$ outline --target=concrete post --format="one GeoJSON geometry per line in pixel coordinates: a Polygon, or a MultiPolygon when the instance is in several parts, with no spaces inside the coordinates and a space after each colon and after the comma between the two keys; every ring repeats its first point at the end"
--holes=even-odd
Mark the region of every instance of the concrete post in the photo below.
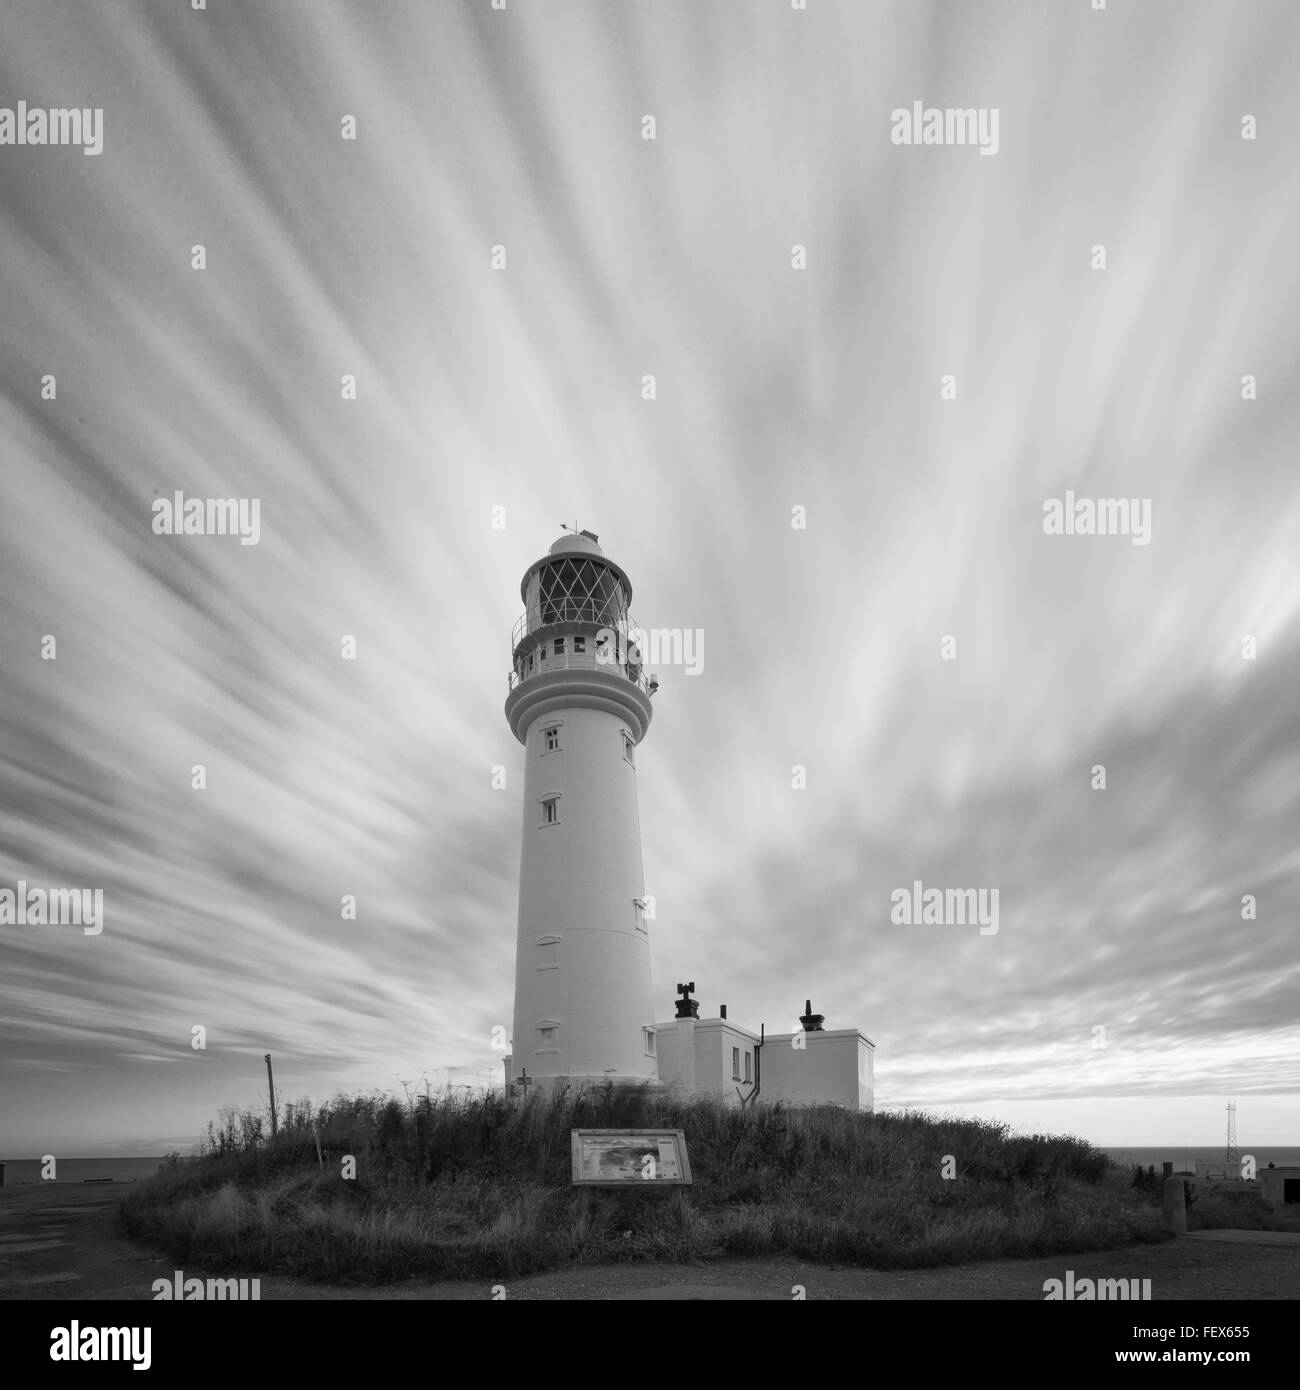
{"type": "Polygon", "coordinates": [[[1186,1233],[1186,1219],[1184,1185],[1184,1178],[1180,1175],[1164,1177],[1162,1200],[1163,1216],[1168,1229],[1179,1235],[1186,1233]]]}

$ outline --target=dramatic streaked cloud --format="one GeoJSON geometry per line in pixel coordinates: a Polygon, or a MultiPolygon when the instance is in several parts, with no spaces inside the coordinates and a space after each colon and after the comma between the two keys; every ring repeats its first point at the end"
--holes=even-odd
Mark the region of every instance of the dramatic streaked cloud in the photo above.
{"type": "Polygon", "coordinates": [[[522,757],[501,715],[520,574],[575,517],[631,575],[641,624],[705,630],[703,674],[666,667],[638,773],[659,1017],[681,978],[742,1024],[787,1030],[804,1003],[876,1040],[878,1103],[973,1111],[1116,1142],[1214,1142],[1230,1095],[1247,1145],[1296,1141],[1300,878],[1300,519],[1292,385],[1297,369],[1296,11],[1284,2],[1233,9],[1185,0],[1093,12],[1087,4],[747,6],[697,3],[293,6],[219,0],[208,8],[21,4],[6,9],[0,102],[104,107],[104,152],[0,146],[0,786],[0,881],[103,888],[106,929],[0,927],[0,1148],[14,1158],[193,1133],[224,1103],[256,1103],[270,1050],[283,1096],[499,1076],[490,1030],[511,1019],[522,757]],[[890,111],[916,102],[999,108],[999,152],[892,145],[890,111]],[[175,493],[260,498],[261,541],[153,535],[150,506],[175,493]],[[999,889],[1000,931],[890,923],[890,891],[924,885],[999,889]],[[1044,500],[1150,497],[1152,542],[1043,535],[1044,500]]]}

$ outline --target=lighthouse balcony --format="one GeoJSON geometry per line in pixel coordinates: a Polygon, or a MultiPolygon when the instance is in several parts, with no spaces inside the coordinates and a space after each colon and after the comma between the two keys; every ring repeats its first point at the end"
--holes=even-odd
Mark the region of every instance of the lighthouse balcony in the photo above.
{"type": "Polygon", "coordinates": [[[513,691],[531,679],[568,670],[597,671],[625,679],[647,695],[653,693],[648,676],[642,667],[620,663],[613,659],[599,660],[593,651],[577,652],[566,650],[558,656],[552,651],[543,659],[536,653],[530,667],[526,657],[520,667],[508,672],[508,691],[513,691]]]}
{"type": "Polygon", "coordinates": [[[564,649],[556,655],[553,637],[544,657],[538,648],[522,658],[519,669],[509,673],[505,714],[516,737],[524,743],[529,725],[540,716],[569,708],[601,709],[623,720],[635,744],[641,741],[652,719],[652,698],[658,681],[647,676],[639,664],[600,657],[588,639],[583,650],[573,651],[574,634],[564,633],[564,649]]]}
{"type": "Polygon", "coordinates": [[[512,632],[512,651],[516,653],[538,641],[571,630],[592,635],[617,631],[625,635],[636,630],[636,624],[623,603],[610,599],[585,599],[568,598],[548,600],[530,607],[517,619],[512,632]]]}
{"type": "Polygon", "coordinates": [[[512,642],[512,669],[507,676],[510,692],[529,680],[566,671],[597,671],[629,681],[644,693],[652,693],[636,639],[638,628],[629,616],[592,612],[586,605],[574,605],[562,615],[547,613],[543,622],[535,609],[524,614],[515,625],[512,642]]]}

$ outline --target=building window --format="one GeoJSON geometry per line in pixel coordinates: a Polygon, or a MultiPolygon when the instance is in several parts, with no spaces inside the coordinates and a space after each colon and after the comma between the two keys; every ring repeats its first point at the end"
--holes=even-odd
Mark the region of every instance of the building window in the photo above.
{"type": "Polygon", "coordinates": [[[558,1025],[554,1023],[544,1023],[538,1026],[538,1046],[534,1049],[537,1053],[558,1051],[558,1025]]]}
{"type": "Polygon", "coordinates": [[[558,797],[542,798],[543,825],[558,824],[558,797]]]}
{"type": "Polygon", "coordinates": [[[635,768],[635,743],[631,736],[627,731],[622,731],[623,749],[623,756],[626,761],[635,768]]]}
{"type": "Polygon", "coordinates": [[[585,636],[574,636],[574,652],[578,654],[585,653],[585,636]]]}
{"type": "Polygon", "coordinates": [[[558,727],[552,727],[544,730],[545,747],[544,751],[548,752],[559,750],[559,736],[558,727]]]}
{"type": "Polygon", "coordinates": [[[733,1080],[739,1081],[741,1077],[740,1073],[739,1048],[732,1048],[732,1072],[733,1080]]]}
{"type": "Polygon", "coordinates": [[[555,936],[539,938],[537,945],[538,953],[537,970],[549,970],[558,968],[558,946],[560,938],[555,936]]]}
{"type": "Polygon", "coordinates": [[[633,899],[634,913],[634,922],[636,929],[642,932],[647,932],[646,921],[646,901],[643,899],[633,899]]]}
{"type": "Polygon", "coordinates": [[[554,654],[561,657],[565,651],[565,637],[558,637],[554,639],[554,654]]]}
{"type": "Polygon", "coordinates": [[[533,671],[534,667],[535,653],[529,653],[527,660],[527,668],[530,673],[533,671]]]}
{"type": "Polygon", "coordinates": [[[744,1082],[749,1083],[751,1080],[751,1053],[747,1050],[744,1054],[744,1082]]]}
{"type": "Polygon", "coordinates": [[[653,1029],[649,1027],[643,1027],[643,1044],[645,1054],[653,1057],[655,1054],[655,1033],[653,1029]]]}

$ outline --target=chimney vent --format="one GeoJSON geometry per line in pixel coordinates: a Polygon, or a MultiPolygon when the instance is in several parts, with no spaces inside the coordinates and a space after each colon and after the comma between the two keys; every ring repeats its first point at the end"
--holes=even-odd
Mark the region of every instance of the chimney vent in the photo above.
{"type": "Polygon", "coordinates": [[[806,1000],[806,1013],[799,1018],[805,1032],[823,1031],[823,1026],[824,1015],[812,1013],[811,1000],[806,1000]]]}

